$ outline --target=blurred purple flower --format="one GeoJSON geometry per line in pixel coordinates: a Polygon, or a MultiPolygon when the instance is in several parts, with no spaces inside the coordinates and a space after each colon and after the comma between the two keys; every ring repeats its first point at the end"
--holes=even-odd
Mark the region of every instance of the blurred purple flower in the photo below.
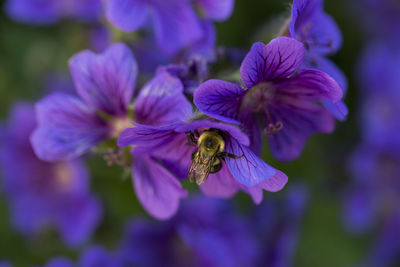
{"type": "Polygon", "coordinates": [[[137,219],[128,225],[121,248],[122,258],[127,265],[142,266],[254,266],[257,246],[254,239],[250,234],[250,225],[235,213],[227,202],[218,201],[214,199],[198,197],[185,201],[177,215],[172,219],[161,224],[137,219]]]}
{"type": "Polygon", "coordinates": [[[80,52],[70,59],[70,69],[78,96],[61,93],[54,93],[41,100],[36,106],[36,112],[38,120],[38,126],[31,137],[33,148],[40,159],[48,161],[61,160],[76,158],[87,152],[96,145],[108,139],[116,138],[129,121],[128,116],[128,109],[134,90],[137,73],[137,65],[131,52],[124,44],[114,44],[101,54],[95,54],[89,51],[80,52]]]}
{"type": "Polygon", "coordinates": [[[400,200],[399,194],[400,190],[400,180],[398,179],[400,174],[400,151],[395,149],[391,150],[386,150],[366,144],[364,144],[357,149],[351,159],[351,163],[350,167],[354,177],[353,183],[347,190],[345,195],[344,210],[344,215],[345,223],[349,229],[354,232],[364,232],[372,227],[379,221],[400,211],[397,204],[400,200]]]}
{"type": "Polygon", "coordinates": [[[291,188],[283,199],[266,201],[260,206],[253,208],[246,217],[236,212],[231,202],[197,196],[184,202],[181,208],[174,218],[161,224],[142,220],[132,221],[127,228],[124,240],[121,247],[121,255],[124,263],[142,266],[256,266],[283,267],[289,266],[295,250],[301,220],[306,202],[304,191],[298,188],[291,188]]]}
{"type": "Polygon", "coordinates": [[[308,201],[307,190],[303,185],[296,184],[287,188],[285,195],[281,196],[277,199],[270,198],[258,207],[254,207],[250,218],[252,226],[251,230],[257,237],[259,250],[257,263],[256,266],[283,267],[292,266],[293,259],[299,237],[301,225],[308,201]]]}
{"type": "Polygon", "coordinates": [[[56,23],[62,19],[67,18],[77,19],[86,22],[96,22],[100,19],[102,12],[102,3],[98,0],[7,0],[5,7],[7,14],[12,18],[17,21],[25,23],[43,25],[56,23]]]}
{"type": "Polygon", "coordinates": [[[123,266],[117,256],[109,252],[102,246],[95,245],[84,251],[80,256],[79,263],[75,264],[69,259],[62,257],[57,257],[52,259],[48,261],[45,267],[73,267],[77,266],[88,267],[121,267],[123,266]]]}
{"type": "Polygon", "coordinates": [[[178,78],[182,82],[184,89],[184,94],[192,99],[194,90],[198,87],[200,83],[207,79],[208,75],[208,70],[207,61],[202,57],[193,57],[188,60],[183,64],[170,64],[165,66],[161,66],[157,68],[157,73],[166,71],[172,75],[178,78]]]}
{"type": "Polygon", "coordinates": [[[255,43],[242,63],[240,72],[246,90],[233,83],[217,80],[209,80],[199,86],[194,92],[194,103],[201,111],[210,116],[231,123],[242,123],[249,132],[251,140],[251,147],[258,155],[261,151],[262,145],[262,131],[266,134],[272,154],[279,160],[284,161],[293,160],[299,156],[307,139],[315,132],[330,133],[334,128],[334,119],[329,112],[315,102],[321,101],[328,98],[335,103],[342,98],[342,91],[339,85],[327,74],[317,70],[301,69],[303,62],[305,50],[303,44],[291,38],[283,37],[278,37],[266,45],[262,43],[255,43]]]}
{"type": "Polygon", "coordinates": [[[57,229],[65,243],[72,245],[80,244],[89,238],[101,218],[101,208],[98,201],[89,191],[89,177],[86,169],[80,160],[49,163],[39,160],[34,153],[29,142],[29,137],[36,125],[33,114],[35,109],[30,104],[18,104],[13,109],[7,125],[2,134],[0,157],[2,167],[4,192],[11,207],[12,217],[15,228],[22,233],[31,236],[35,235],[46,226],[50,225],[57,229]]]}
{"type": "Polygon", "coordinates": [[[12,266],[9,262],[0,260],[0,267],[12,267],[12,266]]]}
{"type": "MultiPolygon", "coordinates": [[[[97,55],[87,51],[82,52],[74,56],[70,61],[70,67],[77,92],[80,98],[70,95],[57,93],[49,96],[39,102],[36,107],[39,124],[32,136],[32,143],[36,153],[41,158],[49,161],[76,158],[102,142],[117,138],[124,128],[131,126],[129,122],[133,112],[135,122],[151,125],[160,125],[184,119],[192,112],[192,107],[183,94],[183,88],[179,79],[165,72],[157,75],[141,89],[133,106],[129,107],[133,93],[137,72],[136,63],[129,49],[121,44],[115,44],[109,48],[102,54],[97,55]]],[[[140,201],[150,214],[160,219],[166,218],[174,214],[178,206],[180,198],[185,197],[187,193],[181,186],[178,180],[154,158],[145,156],[133,158],[133,181],[135,190],[140,201]]]]}
{"type": "MultiPolygon", "coordinates": [[[[341,70],[325,56],[331,55],[338,51],[342,44],[342,37],[339,28],[333,18],[323,11],[323,0],[294,0],[292,7],[292,19],[289,24],[289,36],[303,43],[306,49],[305,59],[303,65],[305,68],[318,69],[328,74],[337,81],[345,93],[347,89],[347,81],[345,76],[341,70]]],[[[323,104],[338,120],[344,120],[348,113],[346,105],[341,101],[334,103],[328,98],[321,101],[323,104]]]]}
{"type": "Polygon", "coordinates": [[[189,0],[191,1],[173,0],[166,1],[160,0],[108,0],[106,6],[106,15],[109,21],[121,30],[129,32],[135,31],[143,27],[148,21],[150,14],[153,20],[155,36],[158,44],[164,51],[172,54],[183,48],[200,42],[206,44],[212,34],[210,35],[208,28],[213,26],[207,22],[212,21],[220,21],[225,20],[231,15],[233,8],[234,0],[223,0],[219,1],[201,0],[189,0]],[[202,14],[196,14],[195,7],[199,8],[202,14]]]}
{"type": "Polygon", "coordinates": [[[387,219],[384,224],[367,258],[364,266],[375,267],[387,267],[396,266],[399,261],[398,257],[400,250],[400,234],[399,230],[400,222],[400,211],[387,219]]]}
{"type": "Polygon", "coordinates": [[[392,48],[389,44],[382,42],[375,42],[368,45],[364,52],[359,64],[359,73],[358,77],[359,83],[363,90],[360,96],[361,104],[362,108],[361,115],[362,137],[370,144],[380,147],[385,147],[392,150],[396,149],[400,152],[400,139],[399,135],[393,133],[400,131],[400,118],[398,115],[400,111],[399,103],[400,101],[400,77],[399,73],[400,63],[400,50],[398,47],[392,48]]]}
{"type": "Polygon", "coordinates": [[[377,39],[384,40],[388,43],[394,43],[397,47],[400,43],[400,37],[398,33],[398,29],[400,26],[400,5],[399,1],[393,0],[359,0],[349,3],[354,5],[352,11],[355,16],[355,21],[359,23],[364,29],[368,34],[372,34],[372,37],[377,39]]]}

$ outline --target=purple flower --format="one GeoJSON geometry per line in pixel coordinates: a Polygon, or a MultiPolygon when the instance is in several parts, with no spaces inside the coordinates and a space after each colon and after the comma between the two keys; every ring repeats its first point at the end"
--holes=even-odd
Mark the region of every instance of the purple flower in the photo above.
{"type": "Polygon", "coordinates": [[[400,129],[400,119],[398,115],[400,111],[399,103],[400,99],[400,76],[398,70],[400,67],[400,49],[391,47],[387,44],[382,42],[376,42],[368,45],[364,52],[359,64],[359,85],[364,89],[361,95],[361,122],[363,138],[370,144],[380,147],[385,147],[388,149],[396,149],[400,152],[400,137],[396,134],[400,129]]]}
{"type": "Polygon", "coordinates": [[[183,48],[205,39],[208,34],[207,27],[204,23],[211,20],[219,21],[227,19],[230,15],[233,9],[234,0],[225,0],[216,2],[208,0],[195,0],[191,1],[173,0],[166,1],[160,0],[108,0],[106,7],[106,15],[109,21],[121,30],[129,32],[135,31],[143,27],[148,21],[150,14],[153,21],[155,35],[158,45],[164,50],[169,53],[174,53],[183,48]],[[196,5],[203,13],[203,21],[195,11],[194,6],[196,5]]]}
{"type": "Polygon", "coordinates": [[[201,111],[210,116],[231,123],[242,123],[248,131],[251,141],[251,147],[258,155],[261,151],[262,145],[262,132],[266,133],[270,148],[273,154],[278,160],[285,161],[293,160],[299,156],[307,139],[315,132],[329,133],[334,129],[334,118],[320,105],[316,103],[325,99],[329,99],[335,103],[342,98],[342,91],[339,85],[327,74],[317,70],[301,69],[305,51],[304,45],[296,40],[285,37],[278,37],[266,45],[259,43],[255,43],[243,61],[240,71],[245,90],[236,84],[218,80],[209,80],[199,86],[194,92],[194,103],[201,111]]]}
{"type": "Polygon", "coordinates": [[[365,144],[357,149],[351,159],[351,163],[350,167],[354,177],[354,181],[345,192],[344,213],[345,224],[352,232],[363,232],[369,229],[376,224],[378,220],[383,220],[387,217],[399,211],[398,205],[400,188],[400,182],[398,178],[400,173],[400,151],[395,148],[389,150],[365,144]]]}
{"type": "Polygon", "coordinates": [[[292,266],[295,253],[299,237],[301,226],[308,200],[307,197],[307,191],[305,187],[301,185],[292,185],[285,191],[285,195],[281,195],[278,199],[268,199],[268,201],[264,201],[262,205],[253,208],[250,219],[252,226],[252,232],[257,236],[258,244],[257,266],[281,267],[292,266]]]}
{"type": "Polygon", "coordinates": [[[380,40],[384,40],[388,43],[392,43],[398,46],[400,40],[398,32],[398,28],[400,25],[400,5],[398,1],[388,0],[360,0],[351,2],[353,8],[352,11],[360,25],[362,26],[367,33],[379,38],[380,40]]]}
{"type": "Polygon", "coordinates": [[[367,266],[376,267],[387,267],[394,266],[399,263],[398,255],[400,248],[400,235],[399,231],[400,219],[400,213],[398,212],[392,216],[385,221],[383,226],[366,260],[367,266]]]}
{"type": "Polygon", "coordinates": [[[99,222],[101,215],[101,208],[98,201],[89,191],[89,177],[87,171],[82,162],[78,160],[49,163],[39,160],[34,153],[29,142],[29,137],[36,125],[35,119],[32,115],[34,111],[32,106],[28,104],[18,104],[12,111],[7,125],[2,134],[2,145],[0,155],[3,177],[4,192],[9,203],[13,222],[16,229],[22,233],[31,236],[35,235],[46,226],[50,225],[57,229],[64,241],[70,245],[76,245],[88,239],[99,222]]]}
{"type": "Polygon", "coordinates": [[[160,159],[168,166],[171,161],[176,168],[175,175],[180,178],[187,178],[191,164],[191,156],[196,150],[196,146],[188,146],[187,136],[187,132],[194,132],[198,131],[200,135],[205,131],[211,129],[219,129],[225,144],[225,152],[242,157],[234,159],[227,156],[221,164],[221,170],[211,174],[200,187],[206,195],[227,198],[233,196],[238,190],[242,190],[251,195],[255,203],[260,203],[262,200],[262,195],[263,189],[274,192],[283,188],[287,181],[286,175],[270,166],[252,152],[248,147],[249,141],[248,137],[235,126],[219,122],[209,119],[187,122],[180,120],[173,124],[161,126],[152,126],[135,123],[135,127],[124,130],[118,140],[118,145],[123,146],[134,145],[132,153],[143,156],[146,155],[160,159]]]}
{"type": "Polygon", "coordinates": [[[122,129],[129,123],[128,114],[128,108],[134,91],[134,87],[137,74],[137,67],[134,57],[128,48],[122,44],[114,44],[101,54],[95,54],[89,51],[82,51],[70,59],[70,69],[78,96],[61,93],[54,93],[41,100],[36,106],[36,112],[38,120],[38,126],[31,137],[33,148],[40,159],[49,161],[70,159],[75,158],[87,152],[93,147],[104,141],[117,137],[122,129]]]}
{"type": "Polygon", "coordinates": [[[149,266],[241,266],[247,265],[254,266],[257,247],[255,245],[255,241],[251,234],[249,225],[233,211],[232,207],[226,202],[219,201],[214,199],[197,197],[184,202],[178,214],[172,219],[163,223],[140,220],[133,221],[128,225],[121,248],[121,253],[124,263],[128,265],[149,266]]]}
{"type": "Polygon", "coordinates": [[[208,70],[207,61],[202,57],[194,57],[188,60],[183,64],[170,64],[165,66],[161,66],[157,68],[157,73],[160,73],[166,71],[172,75],[180,79],[183,85],[184,89],[184,93],[189,97],[193,97],[193,93],[196,88],[208,77],[208,70]]]}
{"type": "Polygon", "coordinates": [[[99,266],[106,267],[117,267],[121,266],[122,267],[122,265],[118,256],[113,253],[108,252],[104,247],[97,245],[91,247],[84,252],[80,257],[79,266],[90,267],[95,267],[99,266]]]}
{"type": "Polygon", "coordinates": [[[303,188],[293,187],[281,198],[270,199],[259,206],[251,208],[247,215],[239,214],[232,202],[198,196],[185,201],[176,216],[170,220],[162,223],[142,220],[136,220],[129,223],[120,249],[123,262],[128,265],[151,266],[256,266],[282,267],[290,266],[294,253],[298,237],[299,230],[306,203],[306,196],[303,188]]]}
{"type": "MultiPolygon", "coordinates": [[[[342,38],[340,30],[332,17],[323,11],[323,0],[294,0],[292,7],[292,19],[289,24],[289,36],[301,42],[305,45],[306,49],[305,59],[303,65],[305,68],[318,69],[328,74],[337,81],[345,93],[347,89],[347,81],[345,76],[341,70],[332,62],[324,56],[333,54],[340,49],[342,42],[342,38]]],[[[334,103],[329,99],[325,99],[320,102],[339,120],[344,120],[348,112],[346,105],[341,101],[334,103]]]]}
{"type": "MultiPolygon", "coordinates": [[[[70,60],[70,67],[77,92],[80,97],[64,94],[53,94],[40,101],[36,107],[39,124],[32,136],[32,143],[36,153],[41,158],[49,161],[74,158],[87,152],[92,148],[106,141],[114,141],[125,128],[131,126],[129,122],[133,116],[136,122],[151,125],[160,125],[186,118],[192,111],[192,107],[183,94],[183,87],[179,79],[165,72],[157,75],[143,87],[137,97],[133,106],[130,104],[133,93],[137,71],[136,63],[129,49],[121,44],[115,44],[99,55],[86,51],[79,53],[70,60]]],[[[179,199],[186,196],[186,192],[172,174],[166,169],[154,158],[144,156],[134,158],[132,162],[133,169],[133,182],[138,198],[149,213],[158,218],[166,218],[172,215],[178,207],[179,199]]],[[[119,151],[122,153],[106,155],[106,159],[111,163],[117,163],[124,166],[131,165],[130,159],[123,157],[123,151],[119,151]]]]}
{"type": "Polygon", "coordinates": [[[43,25],[55,23],[65,18],[72,18],[87,22],[95,22],[99,20],[102,12],[102,6],[101,1],[97,0],[7,0],[5,8],[9,16],[13,18],[14,20],[29,24],[33,23],[43,25]]]}
{"type": "Polygon", "coordinates": [[[75,264],[70,260],[66,258],[62,257],[57,257],[52,259],[48,261],[45,267],[72,267],[76,266],[89,267],[96,267],[100,266],[105,267],[123,267],[118,256],[111,253],[107,251],[103,246],[95,245],[86,250],[80,255],[79,264],[75,264]]]}
{"type": "Polygon", "coordinates": [[[3,261],[0,260],[0,267],[12,267],[12,266],[9,262],[3,261]]]}

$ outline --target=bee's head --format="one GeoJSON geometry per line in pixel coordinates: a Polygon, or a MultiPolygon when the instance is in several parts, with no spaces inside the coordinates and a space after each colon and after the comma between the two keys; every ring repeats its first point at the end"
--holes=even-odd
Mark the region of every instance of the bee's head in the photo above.
{"type": "Polygon", "coordinates": [[[204,141],[204,146],[208,149],[215,149],[218,144],[217,140],[215,138],[211,137],[207,137],[204,141]]]}
{"type": "Polygon", "coordinates": [[[209,130],[202,133],[199,139],[199,147],[209,152],[220,152],[224,150],[225,143],[221,135],[215,131],[209,130]]]}

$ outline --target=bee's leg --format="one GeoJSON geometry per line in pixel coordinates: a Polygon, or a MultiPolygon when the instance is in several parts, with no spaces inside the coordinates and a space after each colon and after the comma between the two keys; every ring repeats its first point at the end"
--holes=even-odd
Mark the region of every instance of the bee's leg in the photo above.
{"type": "Polygon", "coordinates": [[[194,132],[189,131],[187,133],[186,131],[187,138],[190,145],[192,145],[197,146],[197,141],[193,133],[194,132]]]}
{"type": "Polygon", "coordinates": [[[199,133],[198,129],[195,129],[194,131],[195,137],[199,138],[200,137],[200,133],[199,133]]]}
{"type": "Polygon", "coordinates": [[[219,152],[216,156],[219,158],[225,159],[223,158],[227,157],[231,158],[236,159],[240,158],[244,156],[244,154],[243,154],[240,156],[235,155],[227,152],[219,152]]]}
{"type": "Polygon", "coordinates": [[[219,163],[216,164],[211,167],[210,172],[211,173],[215,173],[219,172],[222,168],[222,164],[219,160],[219,163]]]}

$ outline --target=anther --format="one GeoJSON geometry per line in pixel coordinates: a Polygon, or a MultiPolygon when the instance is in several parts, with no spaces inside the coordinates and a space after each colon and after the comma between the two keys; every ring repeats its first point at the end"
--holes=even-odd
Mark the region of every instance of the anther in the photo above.
{"type": "Polygon", "coordinates": [[[125,163],[124,160],[123,150],[119,149],[113,150],[115,149],[110,148],[106,151],[108,152],[103,156],[103,158],[107,163],[108,166],[111,166],[115,164],[117,165],[124,166],[125,163]]]}
{"type": "Polygon", "coordinates": [[[273,122],[271,117],[269,113],[268,107],[267,106],[262,110],[264,110],[264,114],[266,115],[268,122],[269,122],[267,127],[264,130],[264,131],[267,135],[271,135],[276,133],[280,131],[283,127],[283,123],[281,121],[273,122]]]}
{"type": "Polygon", "coordinates": [[[271,135],[276,133],[280,131],[283,127],[283,126],[282,122],[279,121],[275,123],[276,124],[270,123],[267,125],[269,126],[265,128],[264,131],[267,135],[271,135]]]}

